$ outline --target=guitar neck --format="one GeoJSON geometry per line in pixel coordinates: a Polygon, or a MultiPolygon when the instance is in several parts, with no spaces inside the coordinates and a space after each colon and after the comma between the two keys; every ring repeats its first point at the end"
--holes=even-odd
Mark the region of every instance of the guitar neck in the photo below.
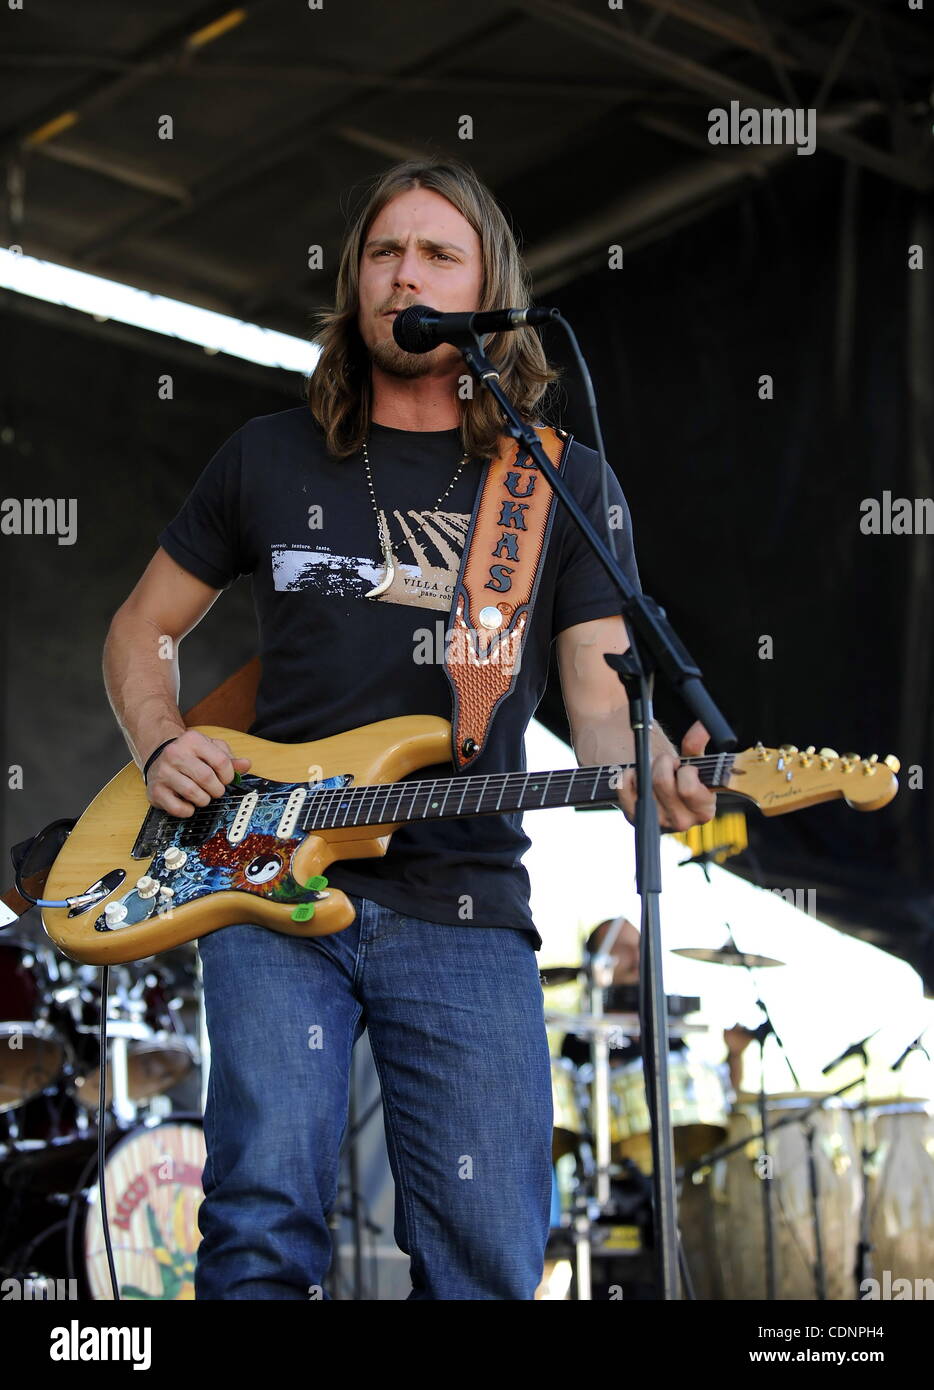
{"type": "MultiPolygon", "coordinates": [[[[617,804],[621,775],[636,765],[620,764],[543,772],[494,774],[410,781],[315,791],[301,826],[307,832],[358,825],[398,824],[418,820],[453,818],[485,814],[505,814],[520,811],[568,806],[617,804]]],[[[682,764],[697,766],[700,779],[707,786],[720,786],[732,766],[732,754],[682,758],[682,764]]]]}

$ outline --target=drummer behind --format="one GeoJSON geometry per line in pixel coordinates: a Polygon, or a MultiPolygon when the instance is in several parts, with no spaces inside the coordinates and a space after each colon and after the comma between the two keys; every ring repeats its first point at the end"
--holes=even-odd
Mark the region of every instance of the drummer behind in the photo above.
{"type": "MultiPolygon", "coordinates": [[[[613,965],[612,982],[606,992],[605,1005],[606,1012],[637,1013],[641,939],[639,928],[626,917],[603,920],[589,935],[583,948],[591,960],[601,952],[605,940],[611,932],[617,932],[608,953],[613,965]]],[[[641,1056],[640,1042],[624,1038],[616,1031],[607,1035],[611,1065],[622,1065],[641,1056]]],[[[590,1043],[583,1038],[569,1033],[562,1044],[561,1055],[570,1059],[577,1065],[583,1065],[591,1060],[590,1043]]],[[[669,1051],[685,1048],[685,1037],[678,1035],[669,1037],[669,1051]]]]}
{"type": "MultiPolygon", "coordinates": [[[[638,1008],[637,989],[640,977],[641,939],[639,928],[626,917],[602,920],[585,941],[585,952],[591,959],[599,953],[608,934],[619,926],[608,954],[613,963],[612,983],[607,991],[605,1007],[607,1012],[635,1012],[638,1008]]],[[[735,1093],[740,1090],[743,1065],[742,1054],[756,1035],[737,1023],[723,1032],[731,1085],[735,1093]]],[[[611,1065],[622,1065],[641,1056],[640,1044],[611,1032],[608,1039],[611,1065]]],[[[561,1055],[581,1066],[591,1059],[589,1040],[569,1033],[562,1044],[561,1055]]],[[[669,1036],[669,1052],[687,1047],[684,1035],[669,1036]]]]}

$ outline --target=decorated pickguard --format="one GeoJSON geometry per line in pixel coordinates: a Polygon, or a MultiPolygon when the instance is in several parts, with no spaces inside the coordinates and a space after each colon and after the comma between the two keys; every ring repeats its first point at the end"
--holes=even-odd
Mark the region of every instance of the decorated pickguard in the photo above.
{"type": "Polygon", "coordinates": [[[273,902],[295,905],[303,918],[313,916],[314,904],[321,896],[328,880],[318,876],[301,885],[291,873],[292,857],[309,832],[302,831],[284,839],[275,834],[291,792],[300,787],[308,793],[302,809],[305,816],[317,792],[343,788],[353,781],[349,774],[337,775],[313,784],[277,782],[247,774],[239,778],[236,790],[244,796],[255,791],[260,797],[250,815],[248,833],[236,844],[227,837],[241,803],[212,803],[195,814],[209,816],[215,806],[214,823],[204,841],[193,844],[190,823],[194,818],[177,819],[162,813],[162,823],[174,826],[171,838],[163,842],[144,873],[173,892],[168,896],[141,897],[135,888],[108,901],[121,903],[127,910],[126,919],[111,927],[102,914],[94,924],[98,931],[117,930],[215,893],[227,890],[255,894],[273,902]],[[185,864],[174,870],[166,864],[165,854],[175,847],[185,852],[185,864]]]}

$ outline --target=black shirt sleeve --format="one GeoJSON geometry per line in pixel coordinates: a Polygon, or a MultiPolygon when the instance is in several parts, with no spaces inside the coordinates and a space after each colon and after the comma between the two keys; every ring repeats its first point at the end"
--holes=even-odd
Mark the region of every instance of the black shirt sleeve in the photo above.
{"type": "MultiPolygon", "coordinates": [[[[569,626],[621,613],[620,595],[583,535],[558,501],[559,514],[556,518],[556,528],[560,534],[559,567],[556,584],[553,623],[554,637],[569,626]]],[[[597,453],[576,444],[572,446],[575,466],[568,469],[568,481],[584,510],[602,539],[607,540],[607,525],[602,512],[599,478],[600,461],[597,453]]],[[[607,488],[613,539],[621,567],[636,589],[642,591],[634,550],[630,511],[616,475],[607,467],[607,488]]]]}
{"type": "Polygon", "coordinates": [[[217,589],[227,589],[241,573],[249,573],[251,568],[245,560],[241,519],[242,427],[226,440],[205,467],[179,512],[157,537],[158,543],[177,563],[208,585],[217,589]]]}

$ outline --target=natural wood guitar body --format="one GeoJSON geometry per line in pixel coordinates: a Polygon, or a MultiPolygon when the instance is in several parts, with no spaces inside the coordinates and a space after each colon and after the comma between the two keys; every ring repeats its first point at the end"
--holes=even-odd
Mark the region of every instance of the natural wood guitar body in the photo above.
{"type": "MultiPolygon", "coordinates": [[[[395,824],[330,829],[307,835],[289,853],[289,863],[283,865],[300,892],[295,900],[275,901],[240,876],[240,886],[172,903],[137,923],[109,931],[95,930],[100,904],[71,917],[65,908],[43,909],[43,921],[50,937],[72,958],[93,964],[114,964],[144,958],[235,922],[252,921],[293,935],[318,936],[340,931],[354,921],[354,909],[344,893],[330,888],[324,898],[303,889],[308,879],[324,874],[336,858],[365,858],[385,855],[395,824]],[[314,916],[296,921],[292,914],[302,900],[314,904],[314,916]]],[[[194,725],[205,736],[225,739],[236,755],[252,759],[246,779],[257,777],[288,783],[322,782],[349,774],[355,784],[391,783],[420,768],[447,761],[450,756],[450,726],[446,720],[426,715],[390,719],[322,740],[300,744],[280,744],[214,725],[194,725]]],[[[52,868],[45,886],[45,898],[62,899],[85,891],[110,871],[124,873],[116,898],[150,870],[151,858],[133,858],[132,850],[151,805],[138,767],[131,762],[109,781],[80,817],[52,868]]],[[[277,846],[256,846],[257,854],[276,852],[277,846]]]]}

